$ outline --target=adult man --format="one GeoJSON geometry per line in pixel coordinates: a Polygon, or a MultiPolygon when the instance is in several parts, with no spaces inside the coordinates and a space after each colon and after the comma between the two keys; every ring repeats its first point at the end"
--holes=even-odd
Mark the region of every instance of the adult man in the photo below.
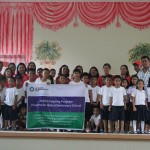
{"type": "Polygon", "coordinates": [[[139,79],[142,79],[144,82],[144,87],[146,90],[150,76],[150,60],[148,56],[143,56],[142,58],[141,56],[142,69],[138,72],[137,76],[138,74],[139,79]]]}

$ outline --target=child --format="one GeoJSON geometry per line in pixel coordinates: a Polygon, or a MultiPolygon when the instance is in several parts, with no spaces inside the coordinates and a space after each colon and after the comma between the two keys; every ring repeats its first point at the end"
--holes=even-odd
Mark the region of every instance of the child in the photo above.
{"type": "Polygon", "coordinates": [[[42,74],[43,70],[42,68],[38,68],[37,70],[37,74],[38,78],[42,78],[42,74]]]}
{"type": "Polygon", "coordinates": [[[89,121],[90,121],[91,126],[91,130],[94,132],[99,133],[100,132],[101,124],[101,118],[99,110],[99,108],[95,106],[93,109],[93,114],[90,119],[89,121]]]}
{"type": "MultiPolygon", "coordinates": [[[[130,99],[129,95],[127,95],[126,100],[126,105],[125,116],[125,120],[124,125],[125,133],[128,133],[129,132],[130,120],[130,99]]],[[[129,85],[129,83],[127,79],[123,79],[121,85],[123,87],[126,89],[126,93],[127,92],[129,85]]]]}
{"type": "Polygon", "coordinates": [[[4,117],[5,107],[4,103],[5,97],[5,93],[6,89],[5,84],[6,78],[3,76],[1,76],[0,79],[0,115],[2,115],[1,126],[2,129],[4,126],[4,117]]]}
{"type": "Polygon", "coordinates": [[[48,79],[49,75],[49,69],[48,68],[44,68],[42,74],[42,78],[37,78],[35,82],[35,84],[39,84],[46,85],[50,84],[52,82],[48,79]]]}
{"type": "MultiPolygon", "coordinates": [[[[102,116],[101,116],[104,123],[104,132],[107,133],[108,133],[108,120],[110,120],[110,114],[109,110],[108,110],[110,103],[110,96],[109,98],[110,91],[112,87],[112,75],[106,75],[106,77],[105,81],[106,85],[101,87],[101,88],[99,92],[100,100],[100,107],[102,111],[102,115],[101,113],[102,116]]],[[[112,122],[110,121],[110,132],[112,132],[112,122]]]]}
{"type": "Polygon", "coordinates": [[[115,125],[115,129],[114,133],[118,133],[119,131],[118,120],[119,120],[121,124],[121,128],[120,133],[124,133],[124,120],[125,118],[124,113],[124,109],[126,109],[126,91],[124,87],[121,87],[121,76],[117,75],[114,77],[114,81],[115,87],[112,87],[112,88],[109,95],[110,97],[110,103],[109,110],[113,112],[112,113],[111,119],[115,125]]]}
{"type": "Polygon", "coordinates": [[[92,90],[91,86],[87,84],[89,81],[89,74],[86,72],[85,71],[82,75],[82,80],[84,83],[86,87],[85,96],[85,103],[86,101],[85,110],[85,126],[86,124],[90,118],[92,114],[92,109],[91,108],[93,104],[93,101],[92,90]]]}
{"type": "Polygon", "coordinates": [[[26,109],[27,99],[27,90],[28,84],[35,84],[35,75],[36,77],[35,70],[34,69],[30,69],[29,68],[28,73],[29,80],[25,81],[23,85],[23,89],[25,93],[25,99],[24,104],[26,109]]]}
{"type": "MultiPolygon", "coordinates": [[[[136,90],[136,86],[138,79],[137,75],[133,75],[131,78],[130,86],[129,87],[127,91],[127,98],[128,96],[130,100],[129,105],[130,119],[130,121],[133,121],[133,106],[131,94],[135,91],[133,90],[136,90]]],[[[132,129],[128,129],[131,130],[129,132],[130,134],[134,133],[133,130],[133,126],[132,124],[132,129]]]]}
{"type": "Polygon", "coordinates": [[[50,69],[50,73],[49,78],[51,80],[51,84],[55,84],[56,82],[54,79],[56,74],[56,70],[54,69],[50,69]]]}
{"type": "Polygon", "coordinates": [[[98,94],[100,89],[99,85],[98,87],[97,84],[98,78],[96,76],[92,76],[94,77],[91,77],[90,82],[90,84],[92,88],[93,102],[93,106],[99,106],[98,94]]]}
{"type": "Polygon", "coordinates": [[[144,86],[144,81],[141,79],[139,79],[137,83],[137,89],[132,93],[133,107],[133,124],[134,134],[137,134],[137,130],[136,125],[137,127],[137,121],[140,122],[141,126],[141,133],[144,134],[144,130],[145,122],[144,122],[146,118],[146,108],[147,104],[146,97],[147,99],[146,92],[143,90],[144,86]]]}
{"type": "Polygon", "coordinates": [[[68,83],[71,84],[77,85],[80,84],[78,85],[83,84],[85,83],[82,81],[81,80],[81,75],[80,70],[76,69],[74,69],[73,72],[73,80],[68,83]]]}
{"type": "Polygon", "coordinates": [[[57,83],[62,84],[67,84],[67,79],[65,75],[60,75],[59,80],[59,82],[57,83]]]}
{"type": "Polygon", "coordinates": [[[15,87],[15,78],[13,77],[12,77],[8,78],[8,80],[9,88],[6,89],[5,96],[5,102],[4,100],[5,106],[5,108],[4,121],[5,119],[4,123],[5,121],[4,126],[4,130],[7,130],[8,125],[8,121],[12,121],[12,130],[16,130],[16,120],[18,119],[16,105],[17,107],[17,98],[19,94],[16,88],[15,87]]]}
{"type": "Polygon", "coordinates": [[[19,113],[18,118],[18,122],[17,123],[20,131],[21,130],[26,130],[26,108],[23,106],[22,106],[19,113]]]}
{"type": "Polygon", "coordinates": [[[21,107],[22,102],[23,102],[25,97],[25,93],[22,87],[22,77],[20,76],[16,76],[16,88],[19,94],[18,93],[17,102],[18,114],[19,112],[19,111],[21,107]]]}

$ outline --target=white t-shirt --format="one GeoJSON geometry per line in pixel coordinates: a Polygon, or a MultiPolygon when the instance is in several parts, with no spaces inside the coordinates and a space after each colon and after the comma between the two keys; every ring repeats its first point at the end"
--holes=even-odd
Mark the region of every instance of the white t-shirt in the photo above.
{"type": "Polygon", "coordinates": [[[72,85],[80,85],[85,83],[83,81],[75,82],[74,81],[70,81],[69,84],[72,85]]]}
{"type": "MultiPolygon", "coordinates": [[[[31,84],[34,85],[35,84],[35,82],[31,82],[28,80],[24,82],[24,84],[23,84],[23,89],[25,92],[27,92],[27,87],[28,87],[28,84],[31,84]]],[[[25,103],[27,103],[27,97],[25,97],[25,103]]],[[[27,95],[24,95],[27,96],[27,95]]],[[[26,94],[27,94],[27,93],[26,94]]]]}
{"type": "Polygon", "coordinates": [[[6,105],[13,106],[15,101],[15,96],[18,95],[19,95],[19,94],[16,88],[14,87],[12,88],[7,88],[5,94],[6,97],[4,102],[6,105]]]}
{"type": "Polygon", "coordinates": [[[1,105],[4,105],[5,96],[6,88],[5,86],[2,90],[1,92],[0,90],[1,103],[1,105]]]}
{"type": "Polygon", "coordinates": [[[150,87],[147,87],[147,92],[146,90],[147,94],[148,102],[150,102],[150,87]]]}
{"type": "Polygon", "coordinates": [[[110,95],[108,96],[112,97],[112,106],[124,106],[124,96],[126,96],[126,91],[124,87],[120,87],[118,88],[112,87],[111,92],[110,90],[110,95]]]}
{"type": "Polygon", "coordinates": [[[90,121],[94,121],[95,125],[98,126],[98,124],[101,118],[100,113],[97,117],[94,115],[91,116],[90,121]]]}
{"type": "Polygon", "coordinates": [[[51,83],[52,82],[48,79],[44,82],[40,79],[42,78],[37,78],[35,82],[35,84],[39,84],[46,85],[51,83]]]}
{"type": "MultiPolygon", "coordinates": [[[[22,96],[25,97],[25,93],[23,88],[17,89],[16,87],[16,89],[18,92],[19,93],[17,97],[17,102],[19,101],[22,96]]],[[[18,106],[23,102],[18,102],[20,103],[17,103],[17,107],[18,106]]]]}
{"type": "Polygon", "coordinates": [[[94,87],[90,87],[92,88],[93,102],[97,102],[97,97],[99,93],[100,89],[100,87],[98,86],[94,87]]]}
{"type": "Polygon", "coordinates": [[[23,90],[26,91],[27,91],[27,88],[28,84],[33,84],[34,86],[35,82],[36,81],[32,82],[31,82],[28,80],[24,82],[23,86],[23,90]]]}
{"type": "Polygon", "coordinates": [[[146,92],[143,90],[141,91],[137,89],[132,93],[133,98],[134,96],[135,98],[135,105],[145,105],[146,97],[147,99],[146,92]]]}
{"type": "Polygon", "coordinates": [[[92,87],[89,85],[85,85],[86,89],[85,90],[85,102],[90,103],[89,91],[92,91],[92,87]]]}
{"type": "Polygon", "coordinates": [[[132,93],[136,90],[136,86],[130,86],[127,91],[127,93],[130,97],[130,102],[132,102],[131,97],[132,93]]]}
{"type": "Polygon", "coordinates": [[[112,85],[111,87],[107,87],[106,85],[104,86],[102,86],[99,92],[99,95],[103,96],[102,97],[102,102],[104,106],[109,106],[110,104],[110,99],[109,95],[112,88],[112,85]]]}

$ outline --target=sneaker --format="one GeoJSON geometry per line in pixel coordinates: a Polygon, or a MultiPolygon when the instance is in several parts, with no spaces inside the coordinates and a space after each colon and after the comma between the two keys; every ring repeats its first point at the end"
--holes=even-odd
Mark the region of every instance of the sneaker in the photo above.
{"type": "Polygon", "coordinates": [[[142,131],[141,134],[146,134],[146,132],[142,131]]]}
{"type": "Polygon", "coordinates": [[[100,129],[100,133],[104,133],[103,129],[100,129]]]}
{"type": "Polygon", "coordinates": [[[123,131],[118,132],[121,134],[122,134],[126,133],[123,131]]]}
{"type": "Polygon", "coordinates": [[[131,134],[134,134],[134,131],[130,131],[127,133],[131,134]]]}
{"type": "Polygon", "coordinates": [[[116,130],[112,133],[119,133],[118,130],[116,130]]]}
{"type": "Polygon", "coordinates": [[[18,129],[14,128],[11,128],[11,131],[16,131],[18,129]]]}
{"type": "Polygon", "coordinates": [[[8,129],[7,128],[3,128],[2,131],[8,131],[8,129]]]}
{"type": "Polygon", "coordinates": [[[138,128],[137,130],[137,134],[141,134],[141,132],[138,128]]]}

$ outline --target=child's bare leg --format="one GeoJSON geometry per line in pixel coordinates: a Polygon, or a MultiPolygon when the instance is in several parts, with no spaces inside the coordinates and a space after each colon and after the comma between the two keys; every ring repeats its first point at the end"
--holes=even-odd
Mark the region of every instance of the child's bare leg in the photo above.
{"type": "Polygon", "coordinates": [[[110,132],[113,132],[114,130],[114,122],[113,121],[109,121],[110,127],[110,132]]]}
{"type": "Polygon", "coordinates": [[[115,131],[118,132],[119,130],[118,121],[115,121],[115,131]]]}
{"type": "Polygon", "coordinates": [[[124,121],[120,121],[121,125],[121,132],[124,132],[124,121]]]}
{"type": "Polygon", "coordinates": [[[104,124],[104,132],[107,133],[108,133],[108,120],[103,120],[104,124]]]}
{"type": "Polygon", "coordinates": [[[16,128],[16,120],[15,120],[13,121],[12,122],[12,128],[16,128]]]}
{"type": "Polygon", "coordinates": [[[7,129],[8,125],[8,120],[5,120],[4,123],[4,129],[7,129]]]}

